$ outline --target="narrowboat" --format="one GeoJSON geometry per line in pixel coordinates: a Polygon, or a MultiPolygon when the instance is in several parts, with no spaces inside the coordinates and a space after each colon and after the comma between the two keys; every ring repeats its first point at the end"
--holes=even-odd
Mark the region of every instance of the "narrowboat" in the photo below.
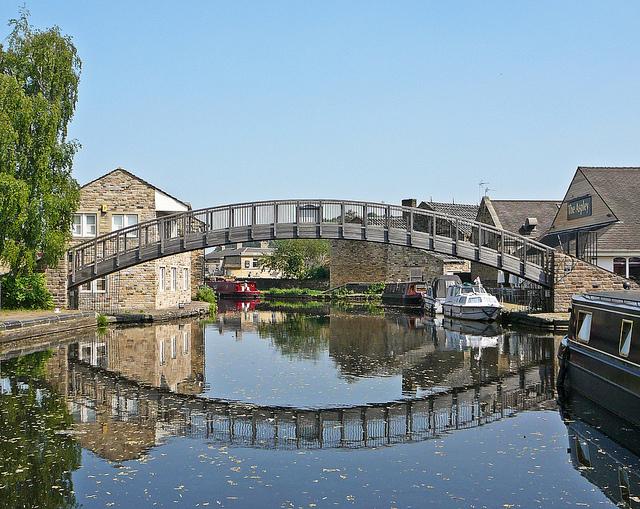
{"type": "Polygon", "coordinates": [[[414,281],[402,282],[386,283],[381,297],[383,303],[387,304],[412,307],[420,307],[432,311],[435,303],[434,299],[429,294],[427,286],[424,282],[414,281]]]}
{"type": "Polygon", "coordinates": [[[640,292],[624,291],[600,292],[577,295],[572,298],[571,314],[568,334],[561,342],[558,353],[560,368],[558,379],[558,387],[563,392],[574,390],[621,417],[634,422],[640,422],[640,292]]]}
{"type": "Polygon", "coordinates": [[[496,297],[490,294],[479,284],[472,285],[468,284],[449,286],[447,297],[443,304],[443,313],[445,317],[470,320],[491,321],[495,320],[499,317],[502,307],[496,297]]]}
{"type": "Polygon", "coordinates": [[[221,298],[244,300],[256,299],[260,297],[260,291],[258,290],[254,281],[210,281],[208,284],[217,294],[221,298]]]}

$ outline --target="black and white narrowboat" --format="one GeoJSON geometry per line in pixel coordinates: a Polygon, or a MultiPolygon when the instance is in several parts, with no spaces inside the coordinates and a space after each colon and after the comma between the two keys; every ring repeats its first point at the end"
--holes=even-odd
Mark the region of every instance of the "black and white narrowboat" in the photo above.
{"type": "Polygon", "coordinates": [[[620,291],[591,293],[573,296],[568,336],[563,339],[559,349],[560,371],[558,378],[558,385],[561,390],[576,391],[624,418],[636,422],[640,422],[640,292],[620,291]]]}

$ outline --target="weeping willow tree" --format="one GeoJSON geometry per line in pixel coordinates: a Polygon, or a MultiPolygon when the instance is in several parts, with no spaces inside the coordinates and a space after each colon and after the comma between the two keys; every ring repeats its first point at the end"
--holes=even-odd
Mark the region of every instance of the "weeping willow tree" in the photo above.
{"type": "Polygon", "coordinates": [[[27,274],[33,271],[38,263],[54,266],[63,255],[70,236],[70,224],[79,199],[79,186],[71,174],[74,155],[80,146],[76,141],[68,139],[68,126],[73,116],[77,101],[81,62],[71,38],[62,34],[57,26],[42,31],[30,27],[26,10],[18,19],[9,20],[10,33],[4,45],[0,45],[0,260],[9,265],[14,274],[27,274]]]}

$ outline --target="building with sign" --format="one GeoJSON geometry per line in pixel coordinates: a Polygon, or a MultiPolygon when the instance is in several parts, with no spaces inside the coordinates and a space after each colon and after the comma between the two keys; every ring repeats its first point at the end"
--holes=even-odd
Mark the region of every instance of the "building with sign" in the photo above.
{"type": "MultiPolygon", "coordinates": [[[[561,204],[559,200],[510,200],[492,199],[485,195],[482,200],[475,219],[480,222],[538,241],[545,236],[555,217],[561,204]]],[[[486,286],[495,287],[503,284],[513,286],[520,286],[525,282],[516,276],[473,261],[471,268],[472,278],[479,277],[486,286]]]]}
{"type": "Polygon", "coordinates": [[[624,277],[640,280],[640,167],[578,167],[554,219],[542,241],[567,253],[606,269],[624,277]]]}

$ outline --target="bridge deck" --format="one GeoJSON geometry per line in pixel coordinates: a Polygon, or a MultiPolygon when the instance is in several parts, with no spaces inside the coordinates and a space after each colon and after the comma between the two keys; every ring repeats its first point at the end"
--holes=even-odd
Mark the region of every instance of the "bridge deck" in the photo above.
{"type": "Polygon", "coordinates": [[[525,237],[475,221],[421,209],[373,203],[323,200],[275,201],[230,205],[185,212],[156,219],[103,235],[69,249],[69,287],[73,288],[94,279],[140,263],[183,252],[241,242],[300,238],[313,239],[340,239],[382,243],[416,248],[478,262],[503,270],[544,286],[551,286],[551,248],[525,237]]]}

